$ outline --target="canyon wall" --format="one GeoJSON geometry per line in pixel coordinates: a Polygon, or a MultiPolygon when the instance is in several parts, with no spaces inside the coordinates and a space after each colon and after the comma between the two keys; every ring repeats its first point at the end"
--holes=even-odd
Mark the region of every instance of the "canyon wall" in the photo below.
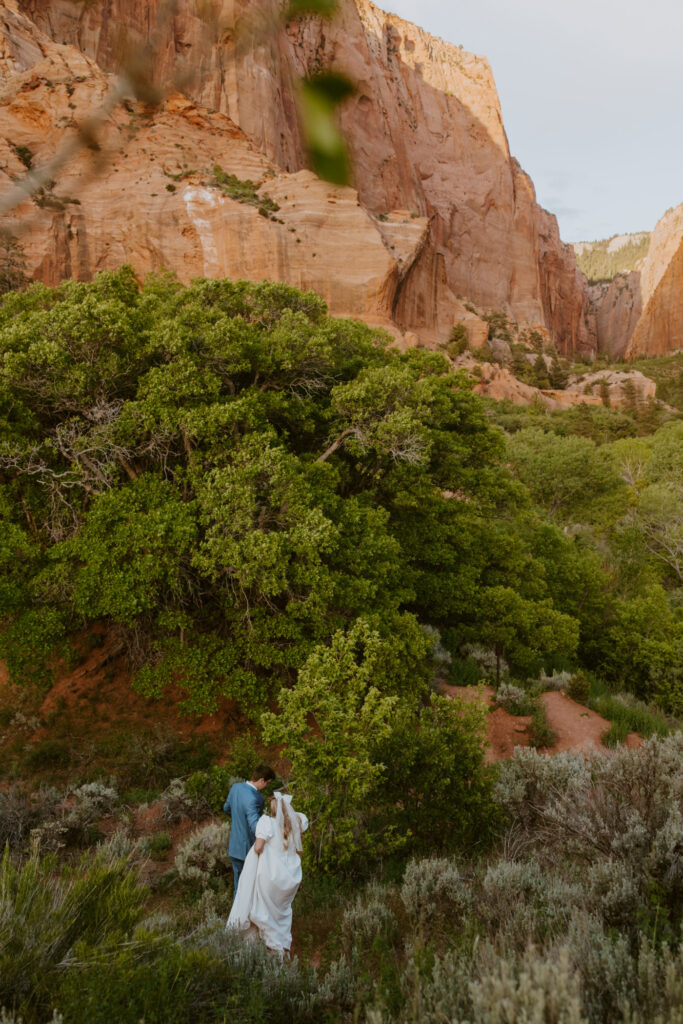
{"type": "Polygon", "coordinates": [[[96,180],[77,187],[74,166],[67,169],[54,187],[59,199],[78,198],[60,210],[42,206],[26,239],[33,275],[52,282],[70,274],[84,277],[125,258],[141,271],[160,266],[176,270],[183,279],[196,274],[271,277],[322,291],[334,312],[364,317],[430,343],[446,340],[453,322],[466,318],[465,300],[484,310],[502,310],[518,322],[546,330],[563,354],[591,354],[597,347],[595,316],[572,250],[561,242],[555,218],[537,205],[532,183],[510,154],[491,68],[486,60],[442,41],[363,0],[343,0],[339,16],[332,23],[306,18],[276,32],[268,2],[179,0],[176,16],[157,27],[159,3],[130,0],[3,0],[5,47],[11,49],[20,35],[34,39],[13,71],[7,66],[0,103],[0,132],[7,178],[16,173],[16,146],[27,146],[39,161],[47,158],[57,145],[51,128],[37,125],[37,109],[45,103],[54,124],[68,130],[87,113],[131,43],[150,42],[149,62],[161,85],[174,78],[177,93],[157,114],[147,117],[137,108],[119,111],[107,124],[103,145],[108,155],[96,180]],[[333,189],[308,174],[295,103],[299,77],[330,67],[340,68],[355,82],[356,92],[341,115],[353,160],[353,189],[333,189]],[[205,171],[216,163],[239,177],[250,176],[281,205],[276,218],[265,218],[207,185],[205,171]],[[34,120],[16,106],[31,92],[34,120]],[[187,174],[172,192],[169,175],[187,174]]]}
{"type": "Polygon", "coordinates": [[[624,356],[628,359],[653,355],[663,355],[683,348],[683,204],[670,210],[661,218],[651,235],[648,252],[635,271],[618,274],[612,281],[591,286],[590,297],[596,322],[598,350],[613,359],[624,356]]]}

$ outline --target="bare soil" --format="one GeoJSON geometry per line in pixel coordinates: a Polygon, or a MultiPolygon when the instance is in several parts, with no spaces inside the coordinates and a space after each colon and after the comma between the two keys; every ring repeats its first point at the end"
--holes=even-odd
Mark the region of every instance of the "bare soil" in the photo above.
{"type": "MultiPolygon", "coordinates": [[[[552,747],[544,749],[543,753],[554,754],[566,751],[586,753],[594,749],[607,750],[602,738],[610,728],[610,722],[597,713],[557,691],[549,691],[541,695],[546,711],[549,726],[555,734],[555,741],[552,747]]],[[[500,707],[495,707],[495,692],[493,688],[457,687],[443,684],[443,692],[452,697],[456,696],[472,702],[482,698],[489,707],[488,724],[489,743],[486,758],[489,763],[508,759],[513,756],[515,747],[530,747],[529,726],[532,719],[528,716],[513,716],[500,707]]],[[[637,733],[631,733],[624,742],[630,748],[638,748],[642,743],[642,739],[637,733]]]]}

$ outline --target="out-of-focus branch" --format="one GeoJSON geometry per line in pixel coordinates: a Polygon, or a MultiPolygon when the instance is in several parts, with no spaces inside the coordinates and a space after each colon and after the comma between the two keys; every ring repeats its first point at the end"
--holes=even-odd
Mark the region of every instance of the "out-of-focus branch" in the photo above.
{"type": "MultiPolygon", "coordinates": [[[[43,166],[28,171],[0,200],[0,217],[4,217],[42,189],[50,189],[61,170],[84,149],[90,150],[95,157],[88,171],[79,176],[78,185],[82,186],[97,176],[104,163],[98,131],[119,105],[129,100],[141,102],[153,109],[159,106],[170,91],[182,90],[189,77],[185,69],[175,76],[163,89],[153,82],[151,75],[153,62],[150,57],[159,47],[164,31],[175,16],[177,9],[177,0],[164,0],[160,7],[155,28],[149,40],[125,53],[117,80],[98,109],[78,126],[75,132],[43,166]]],[[[336,109],[343,99],[353,91],[352,86],[340,75],[328,72],[302,82],[301,115],[313,168],[322,178],[338,184],[347,184],[349,179],[348,159],[345,141],[336,124],[336,109]]],[[[243,33],[243,41],[253,37],[255,31],[265,38],[272,32],[281,30],[284,21],[309,16],[330,17],[338,9],[338,0],[292,0],[286,8],[260,26],[260,33],[254,23],[243,33]]]]}
{"type": "MultiPolygon", "coordinates": [[[[132,99],[144,103],[153,108],[159,106],[164,97],[164,92],[153,83],[150,74],[151,67],[150,54],[158,44],[164,29],[177,13],[177,0],[163,0],[153,34],[149,42],[133,48],[125,55],[121,70],[115,83],[98,109],[78,126],[75,133],[42,167],[29,170],[0,201],[0,217],[5,216],[42,188],[49,188],[60,170],[65,166],[84,148],[98,155],[101,148],[97,136],[98,130],[122,102],[132,99]]],[[[92,170],[81,178],[82,182],[94,176],[103,161],[95,161],[92,170]]],[[[181,80],[174,80],[168,87],[177,90],[181,80]]]]}

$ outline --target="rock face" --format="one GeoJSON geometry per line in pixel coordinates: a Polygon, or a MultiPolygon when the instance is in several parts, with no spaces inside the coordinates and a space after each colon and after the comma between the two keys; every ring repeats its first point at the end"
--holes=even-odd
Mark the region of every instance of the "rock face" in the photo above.
{"type": "Polygon", "coordinates": [[[641,274],[637,270],[629,273],[619,274],[611,281],[597,284],[590,287],[589,294],[595,313],[598,348],[599,353],[606,355],[612,361],[624,356],[628,343],[642,314],[641,274]]]}
{"type": "Polygon", "coordinates": [[[460,357],[456,362],[457,367],[465,370],[474,380],[473,392],[499,401],[505,400],[517,405],[526,406],[535,403],[552,411],[556,411],[580,405],[598,406],[608,403],[611,408],[632,408],[655,398],[656,383],[639,372],[601,371],[569,382],[566,389],[539,389],[518,379],[505,367],[498,363],[478,362],[468,354],[460,357]]]}
{"type": "MultiPolygon", "coordinates": [[[[16,146],[28,146],[42,162],[57,143],[49,124],[37,124],[40,106],[50,112],[52,124],[67,127],[86,114],[106,88],[106,75],[118,67],[127,42],[151,41],[150,62],[161,85],[188,70],[181,93],[150,119],[140,109],[119,110],[105,130],[108,159],[98,179],[78,189],[79,207],[43,211],[30,231],[29,254],[34,275],[50,282],[72,274],[84,277],[126,258],[141,271],[164,266],[187,278],[197,274],[274,278],[321,291],[333,312],[361,316],[429,344],[445,340],[454,322],[468,320],[464,299],[483,309],[502,310],[521,324],[546,329],[562,354],[593,353],[598,342],[585,279],[577,270],[573,251],[560,241],[556,219],[537,205],[532,183],[510,154],[489,62],[438,39],[363,0],[342,0],[340,14],[332,23],[311,19],[292,23],[279,33],[263,30],[270,0],[178,1],[176,16],[158,24],[160,3],[137,0],[5,0],[0,2],[6,17],[0,27],[0,59],[5,69],[0,124],[6,170],[17,173],[16,146]],[[355,189],[332,189],[308,175],[296,107],[296,86],[301,76],[332,66],[343,69],[357,85],[342,117],[353,159],[355,189]],[[275,221],[201,183],[214,162],[240,177],[251,177],[281,205],[275,221]],[[34,124],[16,108],[16,100],[31,93],[34,124]],[[168,175],[182,172],[196,170],[170,191],[168,175]]],[[[75,196],[75,169],[70,165],[54,189],[60,197],[75,196]]]]}
{"type": "Polygon", "coordinates": [[[593,286],[590,290],[590,299],[594,310],[597,332],[598,350],[614,359],[625,355],[629,360],[640,356],[661,355],[683,348],[683,204],[667,212],[660,220],[651,236],[647,254],[638,270],[618,275],[610,282],[593,286]]]}
{"type": "Polygon", "coordinates": [[[683,348],[683,203],[666,214],[659,222],[653,234],[648,255],[642,273],[641,286],[643,298],[643,312],[628,343],[625,356],[631,359],[641,356],[661,355],[683,348]]]}
{"type": "MultiPolygon", "coordinates": [[[[17,210],[17,220],[34,278],[53,284],[69,276],[84,281],[97,271],[130,262],[140,274],[163,268],[174,270],[184,282],[199,276],[279,280],[321,293],[334,313],[360,317],[395,331],[392,315],[395,296],[404,275],[426,241],[427,219],[395,216],[382,225],[360,205],[354,189],[327,186],[307,170],[277,174],[266,157],[226,115],[209,112],[182,95],[172,93],[161,110],[148,117],[138,106],[120,107],[98,133],[100,152],[94,175],[91,154],[86,153],[69,162],[52,189],[17,210]],[[194,169],[199,162],[206,169],[220,163],[242,180],[251,180],[280,207],[264,217],[256,205],[234,200],[194,169]]],[[[27,158],[35,164],[47,159],[76,132],[76,123],[105,96],[110,83],[94,61],[69,45],[53,45],[16,11],[6,7],[4,47],[0,42],[0,62],[6,87],[0,99],[0,159],[5,186],[24,173],[27,158]]]]}

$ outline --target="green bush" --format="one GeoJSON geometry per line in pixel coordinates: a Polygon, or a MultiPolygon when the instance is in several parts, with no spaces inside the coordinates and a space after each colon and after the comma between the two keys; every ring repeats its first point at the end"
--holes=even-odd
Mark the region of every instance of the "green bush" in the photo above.
{"type": "Polygon", "coordinates": [[[54,739],[44,739],[34,746],[29,748],[24,758],[24,762],[28,770],[33,772],[68,768],[71,762],[71,747],[66,741],[54,739]]]}
{"type": "Polygon", "coordinates": [[[260,187],[250,180],[240,180],[236,175],[225,172],[218,164],[213,167],[213,177],[209,184],[213,187],[219,188],[224,194],[241,203],[257,207],[259,214],[267,218],[272,218],[272,215],[280,209],[279,205],[266,193],[259,195],[260,187]]]}
{"type": "Polygon", "coordinates": [[[190,1024],[194,1021],[220,1021],[226,1019],[225,1015],[250,1008],[250,1002],[258,998],[258,987],[205,951],[185,949],[173,940],[138,931],[128,948],[109,951],[106,947],[90,949],[84,943],[75,950],[80,967],[66,972],[59,989],[59,1009],[72,1024],[138,1024],[142,1019],[149,1024],[190,1024]]]}
{"type": "Polygon", "coordinates": [[[124,940],[141,916],[143,895],[135,875],[130,872],[125,861],[112,859],[104,853],[85,857],[71,869],[66,869],[56,876],[54,860],[33,857],[21,865],[14,865],[7,848],[0,864],[0,1005],[14,1006],[22,1013],[48,1012],[54,1005],[54,994],[66,961],[78,942],[97,943],[124,940]]]}
{"type": "Polygon", "coordinates": [[[539,699],[534,703],[529,728],[529,736],[531,745],[536,748],[551,748],[555,741],[555,734],[548,722],[547,714],[544,703],[539,699]]]}
{"type": "Polygon", "coordinates": [[[164,860],[171,849],[173,844],[172,837],[168,831],[163,830],[151,836],[148,841],[148,847],[150,855],[154,860],[164,860]]]}
{"type": "Polygon", "coordinates": [[[229,768],[218,765],[214,765],[209,769],[191,774],[185,784],[186,791],[190,796],[204,800],[210,809],[215,813],[221,812],[231,786],[237,778],[229,768]]]}
{"type": "Polygon", "coordinates": [[[469,339],[466,327],[463,323],[457,323],[450,330],[448,342],[446,345],[446,350],[451,358],[456,358],[469,348],[469,339]]]}
{"type": "Polygon", "coordinates": [[[573,675],[568,684],[566,692],[571,699],[579,703],[587,704],[590,696],[590,684],[584,672],[580,670],[573,675]]]}

